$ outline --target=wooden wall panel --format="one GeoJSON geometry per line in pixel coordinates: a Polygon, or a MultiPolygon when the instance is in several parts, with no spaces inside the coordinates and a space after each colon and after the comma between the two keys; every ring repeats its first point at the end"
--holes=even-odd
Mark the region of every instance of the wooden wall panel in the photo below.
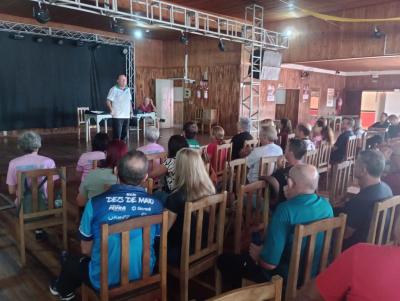
{"type": "Polygon", "coordinates": [[[352,76],[346,78],[346,89],[349,90],[392,90],[400,88],[400,74],[396,75],[382,75],[377,79],[373,79],[372,76],[352,76]]]}

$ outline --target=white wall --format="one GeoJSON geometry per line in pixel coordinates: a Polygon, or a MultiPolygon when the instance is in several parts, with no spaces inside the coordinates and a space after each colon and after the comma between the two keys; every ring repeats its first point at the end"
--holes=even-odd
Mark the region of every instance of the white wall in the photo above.
{"type": "Polygon", "coordinates": [[[390,115],[391,114],[400,115],[400,92],[386,92],[386,97],[384,111],[390,115]]]}

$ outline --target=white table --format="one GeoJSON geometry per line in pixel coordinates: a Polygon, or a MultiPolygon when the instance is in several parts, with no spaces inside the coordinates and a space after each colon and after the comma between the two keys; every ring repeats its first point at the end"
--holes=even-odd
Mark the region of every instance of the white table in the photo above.
{"type": "Polygon", "coordinates": [[[92,119],[96,121],[96,129],[98,134],[100,131],[100,123],[103,119],[104,120],[105,126],[105,133],[107,133],[107,119],[113,118],[111,114],[103,113],[98,114],[94,113],[85,113],[85,122],[86,138],[86,142],[90,141],[89,140],[90,130],[90,120],[92,119]]]}
{"type": "MultiPolygon", "coordinates": [[[[140,122],[143,118],[143,136],[145,136],[146,122],[144,121],[148,118],[152,119],[157,128],[158,128],[158,126],[157,117],[155,112],[150,112],[152,113],[141,113],[137,114],[132,117],[133,118],[137,120],[136,130],[137,134],[137,138],[139,141],[140,124],[140,122]]],[[[129,135],[128,136],[129,138],[129,135]]]]}

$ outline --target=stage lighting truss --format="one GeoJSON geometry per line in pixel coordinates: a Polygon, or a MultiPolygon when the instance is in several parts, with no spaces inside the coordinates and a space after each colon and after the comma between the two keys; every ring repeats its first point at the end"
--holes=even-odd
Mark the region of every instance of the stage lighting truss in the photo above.
{"type": "Polygon", "coordinates": [[[0,31],[18,35],[29,34],[33,35],[36,37],[45,36],[60,40],[62,39],[75,41],[76,45],[83,46],[82,43],[101,44],[124,47],[128,50],[128,54],[126,55],[125,70],[128,80],[128,85],[131,89],[132,94],[134,93],[135,81],[135,76],[134,78],[135,71],[134,62],[135,58],[134,53],[134,41],[127,37],[126,39],[113,36],[102,35],[83,32],[73,31],[51,27],[36,25],[12,22],[4,21],[0,20],[0,31]]]}

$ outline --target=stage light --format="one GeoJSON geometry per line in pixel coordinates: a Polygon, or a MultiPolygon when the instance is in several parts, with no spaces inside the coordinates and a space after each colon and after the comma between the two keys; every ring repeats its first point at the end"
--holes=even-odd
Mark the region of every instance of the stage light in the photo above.
{"type": "Polygon", "coordinates": [[[16,40],[24,40],[25,38],[25,36],[20,33],[13,33],[9,35],[10,38],[16,40]]]}
{"type": "Polygon", "coordinates": [[[384,37],[385,35],[385,33],[380,30],[378,26],[376,26],[374,27],[373,36],[378,39],[384,37]]]}
{"type": "Polygon", "coordinates": [[[285,30],[284,35],[287,37],[291,37],[293,34],[293,30],[289,28],[285,30]]]}
{"type": "Polygon", "coordinates": [[[117,20],[115,18],[111,20],[110,24],[112,31],[116,33],[123,34],[125,33],[125,30],[123,26],[119,24],[117,20]]]}
{"type": "Polygon", "coordinates": [[[143,33],[142,30],[138,29],[135,29],[134,32],[134,37],[137,39],[141,39],[143,37],[143,33]]]}
{"type": "Polygon", "coordinates": [[[123,48],[122,50],[122,54],[125,55],[129,54],[128,53],[128,49],[127,48],[123,48]]]}
{"type": "Polygon", "coordinates": [[[51,20],[49,11],[47,7],[43,4],[40,2],[33,6],[33,16],[39,23],[44,24],[50,21],[51,20]]]}
{"type": "Polygon", "coordinates": [[[185,34],[182,30],[180,38],[180,42],[183,44],[188,45],[189,41],[189,39],[186,33],[186,36],[185,34]]]}
{"type": "Polygon", "coordinates": [[[225,48],[224,43],[222,39],[220,39],[218,45],[219,50],[223,52],[225,51],[225,48]]]}
{"type": "Polygon", "coordinates": [[[38,37],[34,37],[33,40],[38,43],[42,43],[44,41],[43,37],[37,36],[38,37]]]}
{"type": "Polygon", "coordinates": [[[56,44],[60,46],[64,45],[64,40],[62,39],[58,39],[57,41],[56,39],[56,44]]]}
{"type": "Polygon", "coordinates": [[[75,41],[75,44],[74,42],[75,46],[80,47],[84,46],[85,42],[84,44],[84,41],[79,40],[75,41]]]}

